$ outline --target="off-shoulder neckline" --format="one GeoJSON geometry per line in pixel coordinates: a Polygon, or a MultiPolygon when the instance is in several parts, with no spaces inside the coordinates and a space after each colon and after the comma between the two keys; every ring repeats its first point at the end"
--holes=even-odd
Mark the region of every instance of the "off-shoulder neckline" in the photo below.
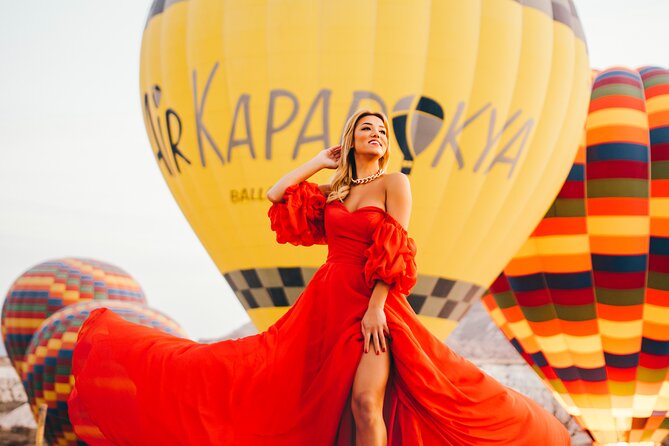
{"type": "Polygon", "coordinates": [[[398,227],[403,233],[408,234],[408,231],[390,214],[385,210],[375,205],[371,205],[363,206],[351,212],[343,203],[338,200],[334,200],[328,204],[338,203],[347,213],[351,215],[356,213],[362,211],[368,210],[382,213],[393,225],[398,227]]]}

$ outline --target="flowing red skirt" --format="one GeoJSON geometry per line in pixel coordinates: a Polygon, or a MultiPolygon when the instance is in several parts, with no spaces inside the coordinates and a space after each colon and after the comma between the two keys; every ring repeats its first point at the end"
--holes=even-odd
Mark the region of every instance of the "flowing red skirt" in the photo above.
{"type": "MultiPolygon", "coordinates": [[[[107,309],[94,311],[81,330],[72,363],[77,385],[69,400],[70,417],[79,436],[92,444],[143,445],[354,445],[355,429],[350,407],[350,395],[353,379],[363,351],[360,324],[372,293],[359,264],[327,262],[317,272],[295,305],[266,332],[245,338],[209,344],[200,344],[126,322],[107,309]],[[92,434],[91,425],[97,426],[107,440],[92,434]]],[[[405,297],[391,291],[385,307],[390,332],[391,372],[383,406],[390,445],[569,445],[569,435],[560,422],[527,397],[506,388],[440,342],[420,323],[405,297]]]]}

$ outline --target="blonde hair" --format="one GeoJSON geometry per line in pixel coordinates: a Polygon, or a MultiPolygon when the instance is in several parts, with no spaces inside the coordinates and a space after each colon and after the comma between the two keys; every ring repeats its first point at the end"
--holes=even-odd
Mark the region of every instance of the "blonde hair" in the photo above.
{"type": "Polygon", "coordinates": [[[354,134],[356,126],[360,119],[366,116],[374,116],[381,119],[386,129],[386,133],[388,141],[386,150],[384,154],[378,161],[380,169],[385,169],[388,164],[390,155],[390,147],[389,126],[387,118],[383,113],[373,111],[369,109],[361,109],[356,112],[347,120],[343,133],[341,141],[341,155],[339,160],[339,164],[334,173],[332,180],[330,184],[331,190],[327,198],[327,203],[337,200],[343,201],[348,196],[354,175],[357,177],[356,167],[354,157],[354,134]]]}

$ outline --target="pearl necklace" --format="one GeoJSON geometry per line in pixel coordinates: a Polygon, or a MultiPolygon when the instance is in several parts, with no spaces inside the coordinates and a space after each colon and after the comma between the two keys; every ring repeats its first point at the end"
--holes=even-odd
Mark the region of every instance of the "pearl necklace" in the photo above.
{"type": "Polygon", "coordinates": [[[379,169],[377,172],[369,176],[357,179],[353,179],[350,181],[354,184],[363,184],[368,183],[374,180],[379,177],[384,173],[384,169],[379,169]]]}

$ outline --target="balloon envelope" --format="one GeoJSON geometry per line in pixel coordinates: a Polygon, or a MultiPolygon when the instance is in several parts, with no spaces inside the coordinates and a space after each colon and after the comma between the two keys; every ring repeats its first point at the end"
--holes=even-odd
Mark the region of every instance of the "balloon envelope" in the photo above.
{"type": "MultiPolygon", "coordinates": [[[[266,190],[285,173],[313,157],[318,151],[338,143],[345,121],[358,107],[369,106],[388,114],[393,126],[389,171],[402,171],[409,176],[413,193],[413,210],[410,230],[418,245],[419,280],[408,301],[436,335],[445,338],[474,300],[479,298],[534,227],[563,182],[576,150],[587,108],[589,67],[582,29],[571,0],[518,2],[513,0],[425,1],[318,0],[254,1],[191,0],[176,2],[155,1],[146,24],[141,49],[140,90],[146,128],[160,170],[187,219],[258,328],[266,328],[294,302],[326,255],[324,247],[298,248],[276,244],[267,219],[266,190]]],[[[319,172],[311,181],[328,183],[331,172],[319,172]]]]}
{"type": "MultiPolygon", "coordinates": [[[[45,434],[49,444],[68,445],[86,445],[76,435],[69,420],[67,401],[74,383],[71,375],[72,357],[79,330],[91,311],[104,307],[110,309],[123,318],[131,322],[155,328],[185,338],[185,333],[175,321],[155,310],[127,302],[103,300],[81,302],[70,305],[56,312],[43,322],[33,337],[26,353],[26,368],[22,381],[35,417],[41,404],[47,404],[47,412],[45,434]]],[[[78,427],[86,430],[87,440],[105,438],[94,425],[78,427]]]]}
{"type": "Polygon", "coordinates": [[[636,70],[613,68],[600,73],[594,78],[584,143],[558,196],[542,221],[492,286],[484,301],[493,318],[520,353],[550,387],[569,412],[601,443],[661,441],[669,432],[669,262],[669,71],[654,66],[636,70]]]}
{"type": "Polygon", "coordinates": [[[18,373],[22,378],[25,352],[33,335],[43,321],[65,306],[82,301],[105,299],[133,302],[144,306],[147,302],[140,286],[128,273],[113,265],[95,260],[76,258],[64,258],[44,262],[32,267],[15,280],[7,293],[2,309],[2,335],[8,355],[18,373]]]}

